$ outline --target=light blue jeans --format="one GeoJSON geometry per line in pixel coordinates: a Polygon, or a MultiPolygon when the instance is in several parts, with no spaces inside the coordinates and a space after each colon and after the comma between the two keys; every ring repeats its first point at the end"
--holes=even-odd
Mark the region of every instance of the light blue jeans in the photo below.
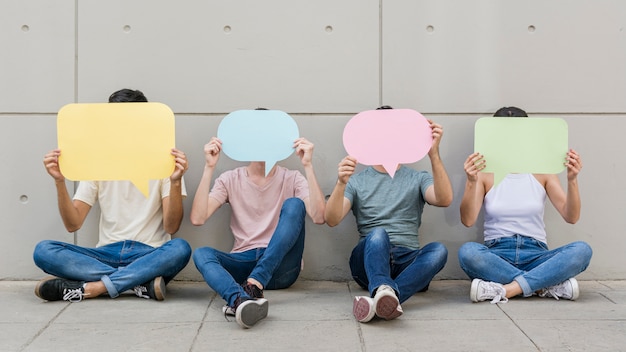
{"type": "Polygon", "coordinates": [[[156,248],[139,242],[127,240],[95,248],[87,248],[63,242],[47,240],[38,243],[35,248],[33,257],[36,265],[45,272],[55,276],[72,280],[90,282],[103,281],[110,297],[115,298],[121,293],[138,285],[142,285],[161,275],[167,283],[177,275],[187,264],[191,255],[191,247],[184,239],[175,238],[156,248]]]}
{"type": "Polygon", "coordinates": [[[506,284],[516,281],[521,287],[525,297],[531,296],[534,292],[560,283],[575,276],[585,270],[589,264],[592,254],[592,249],[587,243],[580,241],[574,242],[550,251],[546,244],[529,237],[518,235],[488,241],[483,244],[472,242],[465,243],[460,248],[458,254],[460,266],[471,279],[478,278],[483,280],[506,284]]]}
{"type": "Polygon", "coordinates": [[[370,298],[379,286],[384,284],[392,287],[398,294],[400,303],[404,302],[417,292],[425,291],[433,278],[446,265],[448,252],[443,244],[434,241],[417,250],[391,245],[387,232],[381,228],[375,228],[366,237],[361,239],[352,252],[349,262],[353,278],[360,286],[370,291],[370,298]]]}
{"type": "Polygon", "coordinates": [[[283,204],[277,226],[267,247],[252,249],[244,252],[228,253],[220,251],[210,247],[199,248],[194,251],[193,258],[195,265],[209,286],[214,290],[232,307],[239,296],[248,297],[241,286],[248,278],[252,278],[260,282],[265,289],[282,289],[291,286],[299,276],[304,247],[305,233],[305,221],[306,209],[303,201],[298,198],[288,198],[283,204]]]}

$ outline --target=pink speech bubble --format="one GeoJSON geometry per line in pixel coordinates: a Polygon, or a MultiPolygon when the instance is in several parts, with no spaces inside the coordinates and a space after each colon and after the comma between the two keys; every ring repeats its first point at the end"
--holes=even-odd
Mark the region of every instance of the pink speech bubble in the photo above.
{"type": "Polygon", "coordinates": [[[432,145],[432,131],[426,118],[418,112],[410,109],[386,109],[365,111],[357,114],[345,125],[343,136],[343,143],[348,154],[356,158],[359,163],[366,165],[382,165],[392,178],[399,164],[407,164],[417,162],[427,154],[432,145]]]}

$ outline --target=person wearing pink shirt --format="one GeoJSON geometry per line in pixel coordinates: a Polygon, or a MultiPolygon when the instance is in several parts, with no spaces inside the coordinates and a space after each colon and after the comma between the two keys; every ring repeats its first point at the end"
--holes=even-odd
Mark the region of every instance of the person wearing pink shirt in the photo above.
{"type": "Polygon", "coordinates": [[[305,138],[296,139],[293,146],[303,165],[305,174],[276,165],[265,176],[265,162],[251,162],[246,166],[227,171],[216,178],[212,189],[210,185],[222,148],[222,141],[214,136],[204,148],[205,162],[203,174],[194,199],[191,212],[191,222],[197,226],[203,225],[223,204],[229,203],[231,210],[230,227],[234,237],[234,245],[229,254],[207,246],[194,250],[193,261],[209,286],[217,292],[227,303],[222,309],[225,314],[234,315],[239,325],[248,329],[268,315],[268,303],[263,294],[263,289],[282,289],[291,286],[296,280],[300,272],[304,246],[306,213],[317,224],[324,224],[325,199],[316,179],[312,162],[314,145],[305,138]]]}

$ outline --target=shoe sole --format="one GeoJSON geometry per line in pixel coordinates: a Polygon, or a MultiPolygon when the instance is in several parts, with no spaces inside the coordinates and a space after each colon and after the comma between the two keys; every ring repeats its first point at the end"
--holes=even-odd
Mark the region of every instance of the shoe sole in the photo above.
{"type": "Polygon", "coordinates": [[[386,320],[390,320],[396,317],[395,314],[399,303],[398,299],[394,296],[389,295],[385,295],[377,299],[375,308],[376,314],[379,317],[386,320]]]}
{"type": "Polygon", "coordinates": [[[470,293],[470,297],[471,301],[476,303],[479,302],[478,297],[478,287],[481,280],[479,279],[473,279],[471,285],[470,293]]]}
{"type": "Polygon", "coordinates": [[[42,296],[40,291],[41,287],[44,283],[54,279],[57,279],[57,277],[53,276],[49,276],[39,281],[36,286],[34,290],[35,295],[41,299],[45,300],[49,300],[42,296]]]}
{"type": "Polygon", "coordinates": [[[371,298],[363,296],[355,296],[353,302],[353,315],[355,316],[356,320],[363,323],[371,321],[374,316],[375,316],[376,312],[373,308],[373,302],[371,298]]]}
{"type": "Polygon", "coordinates": [[[159,301],[163,301],[165,299],[166,295],[166,285],[164,279],[161,277],[157,277],[154,281],[154,292],[155,300],[159,301]]]}
{"type": "Polygon", "coordinates": [[[568,280],[571,283],[572,287],[572,294],[573,294],[572,298],[569,299],[573,301],[579,298],[579,286],[577,280],[573,278],[572,278],[568,280]]]}
{"type": "Polygon", "coordinates": [[[256,324],[259,321],[267,317],[269,308],[269,302],[265,299],[257,299],[255,300],[249,300],[244,302],[237,307],[236,314],[236,320],[238,324],[244,328],[250,328],[256,324]]]}

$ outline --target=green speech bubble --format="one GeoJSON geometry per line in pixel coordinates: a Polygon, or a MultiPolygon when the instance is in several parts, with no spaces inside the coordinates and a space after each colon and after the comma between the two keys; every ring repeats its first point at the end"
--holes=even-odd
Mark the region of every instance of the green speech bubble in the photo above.
{"type": "Polygon", "coordinates": [[[558,174],[565,169],[565,159],[568,149],[568,129],[567,124],[562,118],[533,118],[521,117],[517,118],[503,117],[485,117],[477,120],[475,126],[475,151],[483,155],[487,165],[481,172],[494,173],[494,186],[498,184],[508,173],[515,173],[558,174]]]}

